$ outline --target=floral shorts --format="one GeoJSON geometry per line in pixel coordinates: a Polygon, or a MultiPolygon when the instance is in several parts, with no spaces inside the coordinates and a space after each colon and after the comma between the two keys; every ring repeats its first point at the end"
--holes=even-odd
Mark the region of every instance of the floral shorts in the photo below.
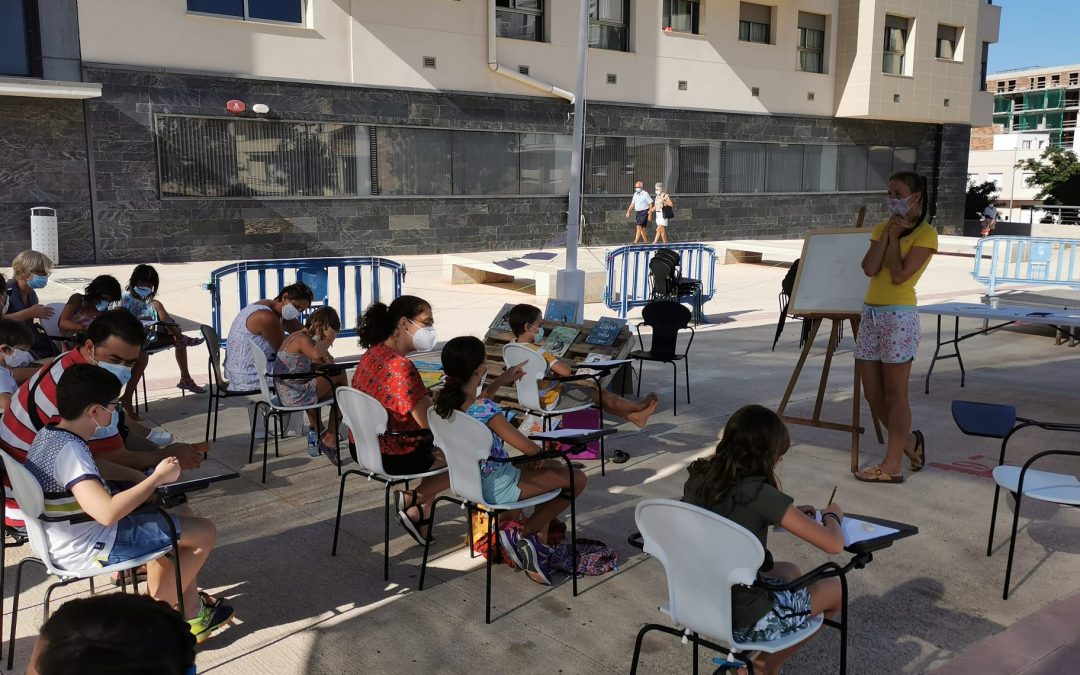
{"type": "MultiPolygon", "coordinates": [[[[733,638],[740,643],[765,642],[774,640],[802,629],[811,618],[811,594],[808,586],[794,591],[770,591],[772,602],[772,609],[749,628],[733,631],[733,638]]],[[[764,575],[763,580],[773,584],[780,584],[785,582],[764,575]]]]}
{"type": "Polygon", "coordinates": [[[913,306],[864,306],[855,351],[855,359],[893,364],[905,363],[915,359],[920,339],[921,330],[918,312],[913,306]]]}

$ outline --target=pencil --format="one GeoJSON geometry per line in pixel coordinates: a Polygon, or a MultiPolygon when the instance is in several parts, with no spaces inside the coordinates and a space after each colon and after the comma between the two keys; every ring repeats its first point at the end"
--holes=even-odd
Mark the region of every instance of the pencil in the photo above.
{"type": "Polygon", "coordinates": [[[837,490],[837,486],[834,486],[833,490],[828,501],[827,506],[831,506],[837,490]]]}

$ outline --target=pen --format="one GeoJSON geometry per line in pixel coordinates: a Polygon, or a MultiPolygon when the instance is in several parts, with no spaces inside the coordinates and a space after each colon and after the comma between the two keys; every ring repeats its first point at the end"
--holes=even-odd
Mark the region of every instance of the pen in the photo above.
{"type": "Polygon", "coordinates": [[[837,490],[837,486],[834,486],[833,490],[828,501],[826,508],[831,505],[835,496],[837,490]]]}

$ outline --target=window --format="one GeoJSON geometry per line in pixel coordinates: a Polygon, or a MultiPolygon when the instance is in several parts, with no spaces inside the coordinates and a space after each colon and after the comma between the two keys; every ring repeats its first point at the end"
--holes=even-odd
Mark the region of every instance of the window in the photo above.
{"type": "Polygon", "coordinates": [[[25,76],[40,77],[40,54],[37,24],[36,2],[25,2],[21,0],[10,0],[0,3],[0,75],[25,76]]]}
{"type": "Polygon", "coordinates": [[[725,186],[725,192],[734,193],[755,193],[764,192],[766,188],[765,178],[766,174],[766,151],[767,145],[763,143],[753,143],[731,142],[726,144],[725,186]]]}
{"type": "Polygon", "coordinates": [[[1068,82],[1069,86],[1076,86],[1080,81],[1080,73],[1074,73],[1069,73],[1068,82]]]}
{"type": "Polygon", "coordinates": [[[520,194],[568,194],[570,187],[570,170],[573,145],[571,136],[539,133],[521,134],[518,151],[520,190],[520,194]]]}
{"type": "Polygon", "coordinates": [[[772,8],[769,6],[746,2],[740,2],[739,40],[743,41],[770,44],[771,40],[771,30],[772,8]]]}
{"type": "MultiPolygon", "coordinates": [[[[1005,83],[1002,81],[1000,81],[996,83],[996,91],[999,93],[1003,93],[1005,90],[1005,83]]],[[[985,90],[985,86],[984,89],[982,90],[985,90]]]]}
{"type": "Polygon", "coordinates": [[[939,59],[952,60],[958,60],[956,51],[958,43],[959,29],[953,26],[939,24],[937,30],[937,47],[936,56],[939,59]]]}
{"type": "Polygon", "coordinates": [[[824,51],[826,16],[804,12],[799,12],[798,19],[799,34],[798,57],[798,69],[805,72],[824,73],[824,51]]]}
{"type": "Polygon", "coordinates": [[[1039,89],[1044,89],[1046,85],[1046,80],[1045,76],[1039,76],[1036,80],[1036,84],[1035,86],[1039,89]]]}
{"type": "Polygon", "coordinates": [[[663,30],[696,34],[700,34],[700,0],[664,0],[664,8],[663,30]]]}
{"type": "Polygon", "coordinates": [[[1052,75],[1051,78],[1051,85],[1052,87],[1056,87],[1060,86],[1060,75],[1052,75]]]}
{"type": "Polygon", "coordinates": [[[622,51],[629,51],[629,30],[630,0],[589,0],[589,47],[622,51]]]}
{"type": "Polygon", "coordinates": [[[302,24],[305,16],[305,0],[187,0],[188,12],[233,17],[240,19],[302,24]]]}
{"type": "Polygon", "coordinates": [[[886,189],[889,176],[896,172],[914,170],[916,165],[917,153],[914,148],[896,148],[885,146],[840,146],[840,191],[874,191],[886,189]]]}
{"type": "Polygon", "coordinates": [[[908,31],[908,19],[890,15],[886,15],[886,23],[884,37],[884,48],[882,69],[884,73],[901,75],[905,73],[905,59],[908,31]]]}
{"type": "Polygon", "coordinates": [[[1032,145],[1032,141],[1030,139],[1028,140],[1023,140],[1021,145],[1022,149],[1031,149],[1032,145]]]}
{"type": "Polygon", "coordinates": [[[534,41],[544,41],[544,0],[495,0],[496,8],[497,34],[501,37],[534,41]]]}

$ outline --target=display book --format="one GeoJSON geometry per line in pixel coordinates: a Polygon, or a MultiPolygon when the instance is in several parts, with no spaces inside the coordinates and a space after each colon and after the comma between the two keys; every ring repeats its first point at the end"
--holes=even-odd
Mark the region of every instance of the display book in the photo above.
{"type": "Polygon", "coordinates": [[[543,348],[555,356],[560,357],[564,356],[569,350],[580,334],[580,330],[570,326],[557,326],[550,331],[546,336],[542,344],[543,348]]]}
{"type": "Polygon", "coordinates": [[[602,346],[612,346],[619,336],[623,328],[627,323],[626,319],[614,317],[601,317],[585,340],[586,344],[602,346]]]}

